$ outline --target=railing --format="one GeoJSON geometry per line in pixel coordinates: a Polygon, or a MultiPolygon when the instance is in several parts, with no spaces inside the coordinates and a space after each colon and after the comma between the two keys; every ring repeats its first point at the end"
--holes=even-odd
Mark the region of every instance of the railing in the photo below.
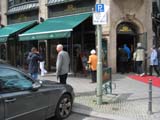
{"type": "Polygon", "coordinates": [[[112,82],[112,71],[111,67],[106,67],[108,68],[103,68],[103,72],[102,81],[103,79],[102,84],[103,82],[102,89],[103,93],[108,94],[112,94],[112,90],[116,88],[116,84],[112,82]]]}

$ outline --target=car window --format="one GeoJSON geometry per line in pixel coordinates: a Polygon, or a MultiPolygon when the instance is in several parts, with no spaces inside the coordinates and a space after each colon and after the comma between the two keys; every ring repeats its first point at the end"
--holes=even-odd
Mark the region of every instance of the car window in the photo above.
{"type": "Polygon", "coordinates": [[[0,87],[1,91],[6,90],[26,90],[31,88],[32,86],[32,82],[28,77],[21,73],[15,70],[7,68],[0,68],[0,87]]]}

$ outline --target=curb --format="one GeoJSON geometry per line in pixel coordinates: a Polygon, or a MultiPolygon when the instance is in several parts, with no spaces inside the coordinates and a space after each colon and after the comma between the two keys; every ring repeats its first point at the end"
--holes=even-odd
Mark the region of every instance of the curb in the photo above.
{"type": "Polygon", "coordinates": [[[102,118],[116,120],[136,120],[131,118],[126,118],[125,116],[125,118],[120,116],[114,115],[113,114],[101,113],[93,111],[86,110],[84,109],[80,109],[76,107],[73,106],[72,112],[85,115],[96,117],[98,118],[102,118]]]}

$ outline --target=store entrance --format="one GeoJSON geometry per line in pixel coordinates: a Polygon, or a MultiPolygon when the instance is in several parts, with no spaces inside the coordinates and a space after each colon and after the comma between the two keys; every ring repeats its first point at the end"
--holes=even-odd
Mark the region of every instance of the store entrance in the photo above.
{"type": "Polygon", "coordinates": [[[120,24],[119,24],[117,28],[117,72],[124,73],[134,72],[135,64],[133,60],[133,52],[135,51],[137,42],[138,42],[137,31],[138,31],[136,26],[133,24],[129,22],[124,22],[120,24]],[[130,52],[128,54],[128,59],[125,63],[125,67],[122,63],[122,55],[120,50],[124,48],[124,46],[127,46],[129,48],[130,52]]]}

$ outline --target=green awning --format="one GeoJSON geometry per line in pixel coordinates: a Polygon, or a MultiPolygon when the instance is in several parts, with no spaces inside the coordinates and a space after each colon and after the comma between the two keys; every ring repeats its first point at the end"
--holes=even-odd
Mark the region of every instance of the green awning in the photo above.
{"type": "Polygon", "coordinates": [[[79,14],[67,16],[52,18],[47,19],[47,20],[40,24],[27,31],[22,34],[19,35],[19,39],[20,41],[35,40],[53,39],[60,38],[66,38],[70,37],[71,33],[72,30],[73,32],[73,28],[80,24],[82,22],[90,16],[91,16],[91,13],[82,13],[84,14],[79,14]]]}
{"type": "Polygon", "coordinates": [[[0,29],[0,42],[6,42],[8,38],[9,37],[14,34],[18,32],[23,31],[25,29],[26,29],[36,23],[36,21],[29,21],[31,22],[26,22],[14,24],[9,25],[0,29]]]}

